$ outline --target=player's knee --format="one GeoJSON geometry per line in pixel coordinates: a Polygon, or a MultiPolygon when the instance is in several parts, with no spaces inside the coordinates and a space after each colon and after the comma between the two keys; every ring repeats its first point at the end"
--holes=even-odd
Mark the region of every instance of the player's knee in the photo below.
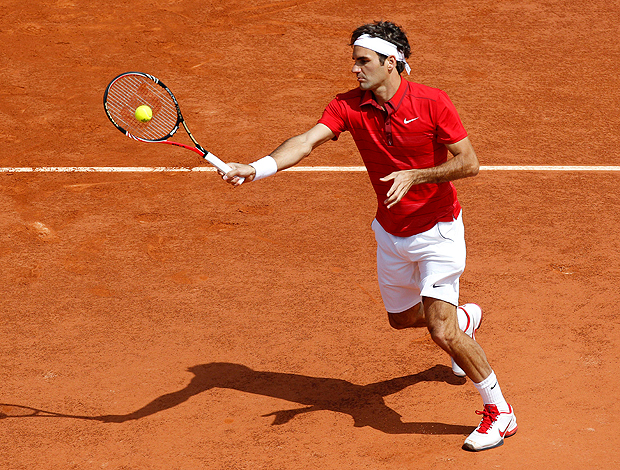
{"type": "Polygon", "coordinates": [[[432,340],[441,347],[445,342],[445,329],[438,325],[429,325],[428,329],[432,340]]]}
{"type": "Polygon", "coordinates": [[[434,342],[443,349],[447,351],[452,350],[452,346],[457,339],[457,336],[455,331],[447,326],[445,323],[441,323],[437,324],[429,325],[428,328],[431,337],[434,342]]]}

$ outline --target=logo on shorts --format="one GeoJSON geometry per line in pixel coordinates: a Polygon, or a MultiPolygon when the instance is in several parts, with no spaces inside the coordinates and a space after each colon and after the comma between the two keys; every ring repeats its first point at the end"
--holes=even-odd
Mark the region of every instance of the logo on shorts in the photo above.
{"type": "Polygon", "coordinates": [[[440,288],[450,286],[447,284],[439,284],[433,283],[432,286],[434,288],[440,288]]]}

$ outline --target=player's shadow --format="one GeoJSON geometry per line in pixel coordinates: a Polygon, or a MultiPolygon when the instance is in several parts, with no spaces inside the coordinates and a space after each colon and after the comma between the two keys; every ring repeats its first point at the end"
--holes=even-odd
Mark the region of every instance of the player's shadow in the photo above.
{"type": "Polygon", "coordinates": [[[353,419],[356,427],[368,426],[389,434],[457,434],[468,435],[476,427],[429,422],[403,422],[400,415],[385,404],[384,398],[417,383],[434,381],[457,385],[465,384],[465,379],[454,376],[451,369],[441,364],[419,373],[366,385],[357,385],[344,380],[331,378],[321,378],[285,373],[255,371],[246,366],[229,363],[210,363],[192,367],[187,370],[196,375],[184,389],[160,396],[145,406],[131,413],[124,415],[112,415],[99,417],[102,421],[119,422],[142,418],[176,406],[196,395],[213,388],[226,388],[285,400],[306,406],[299,408],[274,411],[263,416],[274,416],[273,425],[283,425],[298,415],[315,411],[326,410],[350,415],[353,419]]]}
{"type": "MultiPolygon", "coordinates": [[[[388,434],[447,434],[468,435],[476,427],[432,422],[403,422],[400,415],[385,404],[384,398],[420,382],[443,382],[453,385],[463,385],[466,379],[455,377],[449,367],[438,365],[419,373],[366,385],[358,385],[341,379],[313,377],[286,373],[256,371],[242,365],[230,363],[210,363],[194,366],[188,369],[194,376],[188,385],[180,390],[160,396],[143,407],[128,414],[93,416],[66,415],[28,408],[32,413],[21,416],[61,417],[93,420],[111,423],[121,423],[146,417],[174,407],[203,392],[215,388],[226,388],[286,400],[303,406],[299,408],[279,410],[262,415],[266,417],[273,416],[272,425],[281,425],[287,423],[298,415],[315,411],[326,410],[351,415],[356,427],[368,426],[388,434]]],[[[10,417],[5,413],[3,417],[10,417]]]]}

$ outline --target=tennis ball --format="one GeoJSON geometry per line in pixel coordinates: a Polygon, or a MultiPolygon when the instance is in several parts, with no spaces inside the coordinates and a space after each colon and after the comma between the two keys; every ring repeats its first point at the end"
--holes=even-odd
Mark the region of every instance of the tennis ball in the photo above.
{"type": "Polygon", "coordinates": [[[144,123],[149,122],[152,118],[152,110],[149,106],[145,105],[140,105],[135,111],[135,118],[139,121],[144,123]]]}

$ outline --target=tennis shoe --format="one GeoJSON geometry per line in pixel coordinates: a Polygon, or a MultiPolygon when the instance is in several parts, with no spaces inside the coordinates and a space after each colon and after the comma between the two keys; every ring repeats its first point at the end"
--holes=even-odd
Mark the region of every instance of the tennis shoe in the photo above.
{"type": "MultiPolygon", "coordinates": [[[[467,323],[466,327],[463,331],[475,341],[475,333],[479,328],[482,322],[483,314],[481,307],[476,304],[470,303],[459,307],[465,314],[467,318],[467,323]]],[[[467,375],[460,366],[452,358],[452,370],[455,376],[464,377],[467,375]]]]}
{"type": "Polygon", "coordinates": [[[503,445],[505,438],[514,435],[518,429],[515,415],[512,407],[508,405],[509,410],[506,412],[499,412],[497,406],[492,404],[485,405],[484,411],[476,411],[476,413],[483,416],[479,425],[468,437],[464,442],[463,449],[475,452],[494,448],[503,445]]]}

